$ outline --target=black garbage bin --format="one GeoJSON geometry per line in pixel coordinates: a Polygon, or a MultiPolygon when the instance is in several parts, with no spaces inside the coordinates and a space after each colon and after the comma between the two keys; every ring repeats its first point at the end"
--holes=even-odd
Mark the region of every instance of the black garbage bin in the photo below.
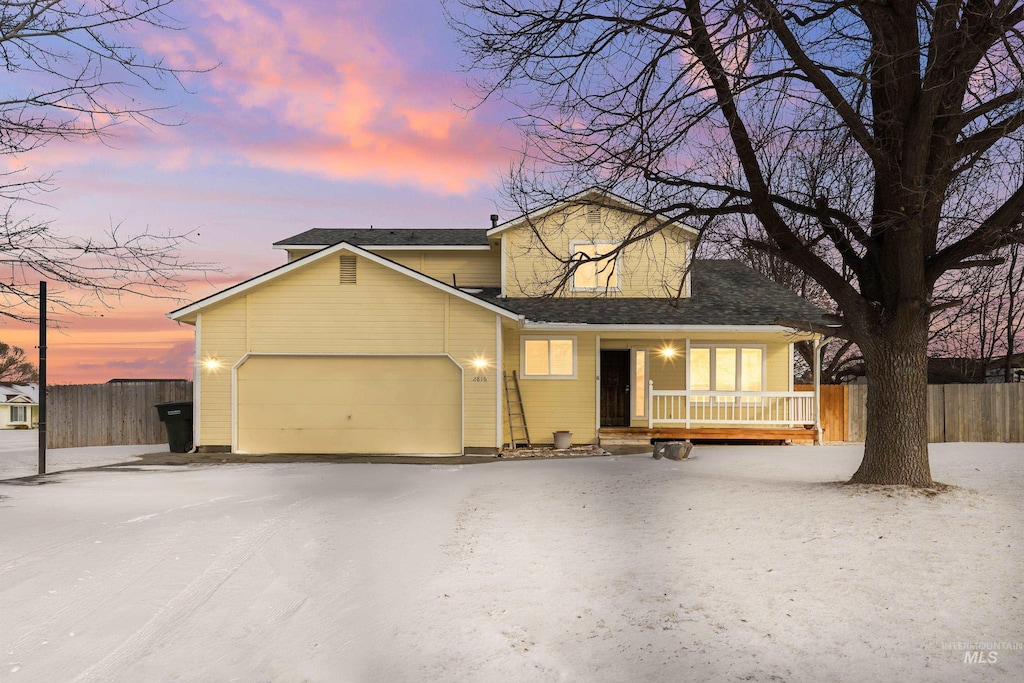
{"type": "Polygon", "coordinates": [[[176,453],[186,453],[192,449],[193,427],[193,401],[177,401],[155,404],[161,422],[165,423],[170,451],[176,453]]]}

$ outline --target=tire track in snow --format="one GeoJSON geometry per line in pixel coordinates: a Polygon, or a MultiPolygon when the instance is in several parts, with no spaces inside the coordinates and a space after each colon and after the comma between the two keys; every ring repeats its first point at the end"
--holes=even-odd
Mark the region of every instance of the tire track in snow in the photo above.
{"type": "Polygon", "coordinates": [[[231,544],[215,561],[180,592],[165,604],[156,614],[105,657],[91,666],[74,679],[75,683],[114,681],[121,670],[144,655],[146,650],[151,643],[162,639],[178,627],[213,596],[217,589],[251,558],[270,538],[281,524],[307,502],[307,498],[291,504],[284,508],[275,516],[254,527],[231,544]]]}
{"type": "Polygon", "coordinates": [[[25,633],[12,643],[5,645],[4,651],[18,654],[25,658],[29,652],[36,651],[45,636],[53,639],[56,635],[66,633],[87,619],[111,600],[130,588],[141,578],[167,560],[170,548],[175,547],[184,530],[177,530],[172,534],[161,535],[159,541],[145,548],[145,552],[129,555],[131,562],[118,571],[110,581],[104,581],[100,586],[86,586],[82,589],[86,592],[83,598],[76,591],[64,596],[71,601],[64,605],[43,622],[25,633]]]}
{"type": "Polygon", "coordinates": [[[189,509],[232,498],[238,496],[220,496],[204,501],[185,505],[172,508],[159,512],[142,515],[121,522],[121,524],[129,524],[136,523],[174,512],[189,509]]]}
{"type": "Polygon", "coordinates": [[[102,538],[106,542],[117,542],[123,537],[136,532],[126,530],[123,525],[135,523],[146,520],[173,512],[196,508],[238,496],[219,497],[197,503],[189,504],[157,513],[141,516],[124,521],[103,529],[104,533],[68,541],[61,541],[41,546],[21,555],[11,558],[0,564],[0,576],[31,562],[45,560],[57,555],[68,554],[75,555],[73,551],[85,547],[90,547],[96,543],[98,538],[102,538]]]}

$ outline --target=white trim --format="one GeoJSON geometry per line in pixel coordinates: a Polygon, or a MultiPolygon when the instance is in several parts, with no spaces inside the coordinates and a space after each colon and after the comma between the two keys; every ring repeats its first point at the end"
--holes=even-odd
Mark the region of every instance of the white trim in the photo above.
{"type": "MultiPolygon", "coordinates": [[[[603,205],[614,209],[616,204],[637,212],[647,212],[643,207],[631,201],[594,188],[590,188],[572,195],[561,201],[553,203],[517,217],[487,231],[487,237],[494,236],[513,228],[518,227],[521,223],[535,219],[559,210],[568,205],[582,206],[581,199],[589,194],[599,195],[606,201],[603,205]]],[[[696,229],[674,220],[663,214],[655,214],[652,218],[694,235],[699,234],[696,229]]]]}
{"type": "Polygon", "coordinates": [[[743,333],[776,333],[793,334],[792,328],[776,325],[665,325],[609,324],[566,323],[532,322],[523,318],[520,324],[521,329],[539,332],[546,331],[556,332],[560,331],[579,330],[590,332],[639,332],[662,333],[694,333],[705,332],[726,333],[730,332],[743,333]]]}
{"type": "Polygon", "coordinates": [[[631,389],[630,394],[630,414],[631,420],[645,420],[648,416],[636,414],[636,407],[637,403],[635,395],[636,388],[639,384],[644,386],[645,396],[644,405],[646,410],[649,403],[649,397],[646,393],[648,390],[647,384],[650,378],[650,365],[651,353],[649,347],[636,347],[630,346],[630,369],[631,377],[630,385],[631,389]],[[638,352],[644,354],[645,362],[645,373],[644,380],[640,383],[637,382],[636,365],[636,357],[638,352]]]}
{"type": "MultiPolygon", "coordinates": [[[[595,281],[600,282],[600,274],[598,270],[598,264],[607,259],[597,260],[597,246],[610,246],[612,251],[622,246],[622,241],[616,242],[592,240],[571,240],[569,244],[570,258],[574,258],[580,245],[587,245],[595,247],[595,253],[590,261],[584,262],[574,271],[570,280],[569,290],[573,292],[621,292],[621,269],[622,251],[617,252],[614,257],[613,273],[615,277],[616,286],[603,287],[599,286],[591,287],[577,287],[575,281],[576,276],[579,272],[579,267],[593,265],[595,272],[595,281]]],[[[605,282],[608,279],[606,275],[605,282]]]]}
{"type": "MultiPolygon", "coordinates": [[[[742,386],[742,349],[751,348],[761,349],[761,392],[765,392],[767,385],[767,344],[752,342],[698,342],[687,345],[685,370],[687,379],[686,383],[687,391],[692,389],[690,380],[691,356],[689,351],[693,348],[705,348],[713,350],[709,357],[709,371],[710,389],[707,393],[728,393],[730,392],[715,389],[716,383],[716,355],[715,351],[719,348],[728,348],[736,350],[736,360],[735,375],[737,387],[742,386]]],[[[737,388],[733,392],[746,393],[737,388]]],[[[693,391],[706,391],[693,389],[693,391]]]]}
{"type": "Polygon", "coordinates": [[[168,313],[167,317],[173,320],[177,320],[234,296],[269,282],[310,264],[342,251],[347,251],[452,295],[508,318],[518,320],[520,316],[466,293],[461,290],[361,248],[347,243],[341,242],[329,248],[319,251],[283,265],[189,305],[168,313]]]}
{"type": "Polygon", "coordinates": [[[362,248],[373,251],[489,251],[493,248],[489,245],[423,245],[419,246],[413,245],[363,245],[362,248]]]}
{"type": "MultiPolygon", "coordinates": [[[[364,249],[374,251],[490,251],[491,245],[410,245],[358,245],[364,249]]],[[[314,245],[298,244],[282,244],[271,247],[274,249],[290,251],[297,250],[319,250],[335,245],[327,244],[314,245]]]]}
{"type": "Polygon", "coordinates": [[[821,410],[820,401],[821,357],[822,337],[820,334],[815,337],[812,345],[814,356],[812,365],[812,369],[814,384],[814,426],[816,434],[816,441],[819,446],[823,441],[823,431],[821,426],[820,415],[821,410]]]}
{"type": "MultiPolygon", "coordinates": [[[[520,379],[525,380],[576,380],[578,373],[578,338],[574,335],[520,335],[520,379]],[[525,370],[526,361],[525,344],[528,341],[559,341],[570,340],[572,344],[572,359],[573,371],[571,375],[528,375],[525,370]]],[[[550,371],[550,343],[548,347],[549,367],[550,371]]]]}
{"type": "Polygon", "coordinates": [[[506,244],[506,240],[503,234],[500,239],[500,266],[501,270],[500,275],[500,294],[503,298],[508,296],[507,289],[507,276],[506,269],[507,265],[506,244]]]}
{"type": "Polygon", "coordinates": [[[245,452],[237,450],[238,440],[238,385],[237,370],[251,357],[312,357],[316,358],[347,357],[381,358],[385,357],[447,357],[460,371],[460,395],[461,399],[460,416],[460,452],[465,454],[465,368],[450,353],[396,353],[392,354],[380,353],[375,354],[365,353],[314,353],[264,352],[246,352],[231,368],[231,420],[232,438],[231,449],[233,453],[245,454],[245,452]]]}
{"type": "Polygon", "coordinates": [[[788,386],[790,391],[794,391],[794,343],[790,342],[788,345],[788,359],[789,369],[788,373],[789,379],[788,386]]]}
{"type": "Polygon", "coordinates": [[[194,359],[193,382],[193,448],[198,448],[200,444],[201,425],[201,386],[202,364],[201,353],[202,349],[201,342],[201,335],[202,315],[200,312],[197,316],[194,328],[195,342],[194,359]]]}
{"type": "Polygon", "coordinates": [[[496,404],[496,448],[501,451],[503,444],[503,424],[502,401],[502,390],[504,382],[503,371],[503,342],[501,326],[501,317],[495,316],[495,337],[496,349],[495,356],[496,378],[495,386],[496,404]]]}
{"type": "Polygon", "coordinates": [[[688,428],[692,422],[707,424],[787,425],[813,425],[815,404],[811,392],[767,392],[684,390],[657,390],[651,387],[652,405],[648,425],[652,428],[655,423],[668,424],[683,424],[688,428]]]}
{"type": "Polygon", "coordinates": [[[595,426],[598,445],[600,445],[601,413],[601,346],[600,335],[596,335],[595,340],[595,426]]]}

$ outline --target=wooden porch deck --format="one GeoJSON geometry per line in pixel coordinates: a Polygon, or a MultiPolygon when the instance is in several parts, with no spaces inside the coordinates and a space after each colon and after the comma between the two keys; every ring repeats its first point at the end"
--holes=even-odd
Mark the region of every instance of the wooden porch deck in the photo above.
{"type": "Polygon", "coordinates": [[[770,441],[814,444],[816,435],[815,430],[802,427],[791,428],[787,427],[704,427],[700,428],[634,427],[600,427],[599,439],[600,445],[611,445],[636,443],[654,440],[691,440],[752,441],[770,441]]]}

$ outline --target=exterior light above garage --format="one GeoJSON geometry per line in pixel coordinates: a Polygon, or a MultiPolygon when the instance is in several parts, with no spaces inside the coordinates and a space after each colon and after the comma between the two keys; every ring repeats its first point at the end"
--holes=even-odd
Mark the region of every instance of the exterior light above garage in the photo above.
{"type": "Polygon", "coordinates": [[[490,367],[491,363],[489,359],[482,357],[478,356],[473,358],[470,363],[473,369],[480,371],[484,370],[490,367]]]}
{"type": "Polygon", "coordinates": [[[202,361],[202,365],[203,369],[210,372],[215,371],[221,368],[222,364],[221,360],[215,357],[208,357],[202,361]]]}

